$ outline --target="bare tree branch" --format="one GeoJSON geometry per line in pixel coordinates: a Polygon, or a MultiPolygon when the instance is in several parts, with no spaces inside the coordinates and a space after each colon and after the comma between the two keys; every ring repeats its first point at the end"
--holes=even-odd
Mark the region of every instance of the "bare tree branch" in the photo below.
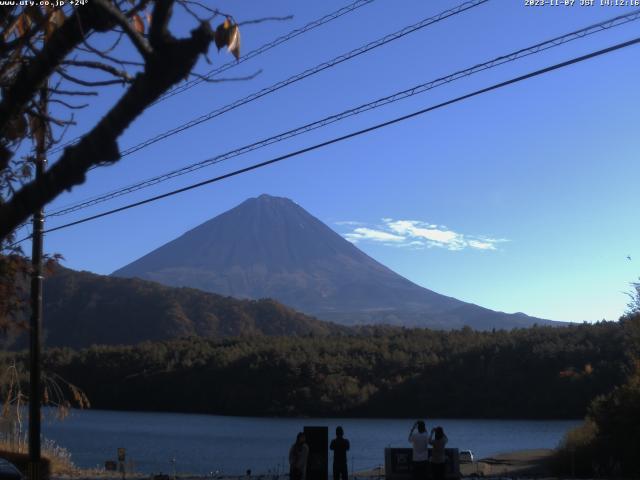
{"type": "Polygon", "coordinates": [[[49,122],[61,127],[68,125],[75,123],[71,120],[61,120],[59,119],[35,110],[28,110],[29,115],[39,118],[42,122],[49,122]]]}
{"type": "Polygon", "coordinates": [[[22,46],[29,42],[37,33],[41,31],[44,25],[47,20],[47,17],[43,16],[37,20],[26,34],[18,36],[12,41],[7,43],[3,42],[2,44],[2,48],[0,48],[0,53],[4,54],[4,53],[15,49],[20,50],[22,46]]]}
{"type": "Polygon", "coordinates": [[[92,91],[75,91],[63,90],[55,88],[50,88],[47,90],[53,94],[72,96],[98,96],[98,92],[92,91]]]}
{"type": "MultiPolygon", "coordinates": [[[[116,39],[113,44],[104,51],[105,55],[115,50],[120,43],[123,37],[125,36],[124,32],[118,32],[118,35],[116,39]]],[[[87,44],[87,41],[83,43],[87,44]]],[[[88,42],[88,37],[87,40],[88,42]]]]}
{"type": "MultiPolygon", "coordinates": [[[[89,44],[87,40],[82,43],[86,46],[84,47],[78,47],[78,50],[97,55],[102,58],[106,60],[119,65],[123,67],[127,65],[143,67],[145,63],[119,59],[110,55],[109,54],[109,49],[103,51],[96,48],[89,44]]],[[[121,37],[125,34],[121,34],[120,37],[121,37]]]]}
{"type": "MultiPolygon", "coordinates": [[[[84,182],[87,170],[92,166],[112,163],[118,160],[120,156],[116,140],[130,124],[136,118],[165,91],[188,75],[195,65],[199,56],[207,51],[214,38],[214,33],[208,24],[202,23],[198,28],[192,31],[190,37],[178,40],[166,36],[164,42],[157,44],[147,61],[146,69],[137,75],[133,83],[117,103],[97,125],[81,139],[79,143],[66,148],[58,161],[48,169],[40,179],[31,182],[20,189],[7,203],[0,205],[0,238],[4,238],[29,217],[33,211],[51,201],[65,190],[69,190],[74,186],[84,182]]],[[[162,2],[170,4],[167,0],[158,0],[162,2]]]]}
{"type": "Polygon", "coordinates": [[[15,8],[15,5],[8,5],[1,9],[0,10],[0,23],[4,24],[8,23],[11,23],[12,19],[12,13],[15,8]]]}
{"type": "Polygon", "coordinates": [[[106,13],[120,26],[142,56],[142,57],[146,59],[151,55],[152,51],[146,39],[135,30],[129,21],[129,19],[108,0],[92,0],[102,11],[106,13]]]}
{"type": "Polygon", "coordinates": [[[95,7],[96,2],[90,2],[82,8],[76,9],[75,18],[69,18],[56,30],[51,35],[36,59],[21,68],[11,86],[3,96],[0,105],[0,132],[4,132],[8,124],[14,116],[24,109],[27,103],[44,83],[47,78],[53,73],[60,63],[84,38],[83,31],[93,28],[100,30],[107,30],[112,26],[112,22],[103,13],[100,9],[95,7]]]}
{"type": "Polygon", "coordinates": [[[103,71],[121,79],[124,81],[129,82],[133,80],[129,73],[123,70],[119,70],[114,67],[110,65],[105,64],[101,62],[94,61],[74,60],[66,60],[61,63],[64,65],[68,65],[80,67],[93,69],[97,69],[103,71]]]}
{"type": "Polygon", "coordinates": [[[179,1],[178,4],[189,14],[195,19],[198,21],[210,21],[213,17],[205,19],[199,15],[189,7],[189,2],[183,1],[179,1]]]}
{"type": "Polygon", "coordinates": [[[287,15],[289,16],[273,17],[267,17],[251,20],[249,20],[237,23],[238,26],[242,26],[246,25],[264,23],[262,22],[279,21],[288,21],[293,19],[295,17],[292,15],[287,15]]]}
{"type": "Polygon", "coordinates": [[[192,0],[179,0],[179,4],[186,10],[191,12],[196,16],[198,15],[189,8],[189,5],[192,5],[201,8],[212,15],[205,19],[200,19],[203,20],[209,21],[217,16],[221,16],[231,18],[233,19],[233,16],[229,14],[221,12],[220,10],[212,8],[208,6],[201,2],[192,0]]]}
{"type": "Polygon", "coordinates": [[[172,37],[168,31],[168,24],[171,17],[174,1],[175,0],[156,0],[153,12],[151,24],[149,28],[149,40],[153,48],[156,48],[172,37]]]}
{"type": "Polygon", "coordinates": [[[142,0],[136,5],[132,8],[123,14],[128,18],[132,18],[135,15],[143,11],[151,1],[152,0],[142,0]]]}
{"type": "Polygon", "coordinates": [[[59,75],[70,82],[83,86],[92,87],[106,86],[115,85],[122,85],[128,83],[125,79],[118,79],[99,81],[89,81],[78,78],[65,72],[63,68],[59,68],[55,70],[59,75]]]}
{"type": "Polygon", "coordinates": [[[83,109],[89,106],[89,104],[82,104],[78,105],[70,104],[66,102],[59,99],[49,99],[49,103],[54,103],[62,105],[66,108],[74,110],[83,109]]]}

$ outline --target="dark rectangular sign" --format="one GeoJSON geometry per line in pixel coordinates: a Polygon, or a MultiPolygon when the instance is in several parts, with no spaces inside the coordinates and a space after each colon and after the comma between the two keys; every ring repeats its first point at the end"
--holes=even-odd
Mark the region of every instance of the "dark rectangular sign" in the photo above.
{"type": "Polygon", "coordinates": [[[309,455],[307,465],[306,480],[328,480],[328,427],[324,426],[315,427],[313,426],[305,426],[303,430],[306,438],[306,442],[309,447],[309,455]]]}
{"type": "MultiPolygon", "coordinates": [[[[385,448],[385,480],[412,480],[412,448],[385,448]]],[[[456,479],[460,478],[459,457],[459,452],[457,448],[446,448],[445,453],[446,457],[445,478],[450,479],[456,479]]],[[[431,457],[431,449],[429,449],[429,457],[431,457]]]]}

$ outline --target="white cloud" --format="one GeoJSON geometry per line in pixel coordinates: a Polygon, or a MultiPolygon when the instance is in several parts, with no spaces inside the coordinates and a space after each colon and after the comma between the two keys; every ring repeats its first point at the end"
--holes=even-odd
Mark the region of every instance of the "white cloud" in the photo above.
{"type": "Polygon", "coordinates": [[[469,240],[468,243],[470,247],[482,250],[496,250],[496,248],[494,244],[490,242],[486,241],[473,240],[469,240]]]}
{"type": "Polygon", "coordinates": [[[466,245],[463,235],[447,229],[430,224],[413,220],[395,220],[387,219],[386,225],[391,230],[396,233],[409,236],[411,238],[423,239],[433,246],[441,246],[453,250],[458,250],[463,249],[466,245]]]}
{"type": "Polygon", "coordinates": [[[347,220],[345,221],[340,221],[334,222],[336,226],[337,225],[344,226],[344,225],[351,226],[359,226],[366,225],[362,222],[354,221],[347,220]]]}
{"type": "Polygon", "coordinates": [[[354,229],[352,233],[345,234],[346,238],[354,243],[355,243],[361,240],[367,240],[379,242],[402,242],[406,240],[405,237],[380,230],[363,227],[359,227],[354,229]]]}
{"type": "MultiPolygon", "coordinates": [[[[496,250],[496,244],[507,241],[506,239],[498,239],[474,235],[467,236],[452,230],[445,226],[433,224],[416,220],[397,220],[390,218],[382,218],[383,225],[372,228],[361,226],[354,229],[349,233],[344,234],[345,238],[354,243],[361,241],[369,241],[378,242],[388,246],[411,248],[444,248],[451,251],[460,251],[468,248],[483,251],[496,250]]],[[[364,225],[357,222],[353,222],[348,225],[364,225]]]]}

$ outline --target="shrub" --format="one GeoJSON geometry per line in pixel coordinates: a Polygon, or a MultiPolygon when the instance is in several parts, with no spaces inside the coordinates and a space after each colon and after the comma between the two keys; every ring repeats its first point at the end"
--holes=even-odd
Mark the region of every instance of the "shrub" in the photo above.
{"type": "Polygon", "coordinates": [[[595,452],[595,442],[598,432],[598,428],[594,422],[587,418],[583,424],[567,432],[558,447],[551,461],[551,467],[554,472],[559,475],[563,475],[591,476],[594,471],[594,467],[593,460],[595,452]]]}

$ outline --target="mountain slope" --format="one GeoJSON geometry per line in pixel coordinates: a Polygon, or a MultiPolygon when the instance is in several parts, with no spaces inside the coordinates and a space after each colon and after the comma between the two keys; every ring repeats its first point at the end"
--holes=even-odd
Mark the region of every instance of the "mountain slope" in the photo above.
{"type": "Polygon", "coordinates": [[[374,260],[289,199],[264,195],[247,200],[238,206],[210,220],[115,272],[114,276],[143,278],[174,286],[186,286],[241,298],[273,298],[306,313],[345,324],[370,323],[385,323],[442,328],[456,328],[466,325],[478,328],[509,328],[547,322],[524,315],[495,312],[436,293],[413,283],[374,260]]]}
{"type": "MultiPolygon", "coordinates": [[[[43,304],[45,345],[50,346],[86,347],[92,344],[134,344],[144,341],[155,341],[190,336],[213,338],[247,335],[324,335],[344,330],[344,327],[320,321],[300,313],[273,300],[240,300],[190,288],[174,288],[143,280],[111,277],[59,268],[56,273],[45,281],[43,304]]],[[[18,347],[26,340],[21,338],[18,347]]]]}

